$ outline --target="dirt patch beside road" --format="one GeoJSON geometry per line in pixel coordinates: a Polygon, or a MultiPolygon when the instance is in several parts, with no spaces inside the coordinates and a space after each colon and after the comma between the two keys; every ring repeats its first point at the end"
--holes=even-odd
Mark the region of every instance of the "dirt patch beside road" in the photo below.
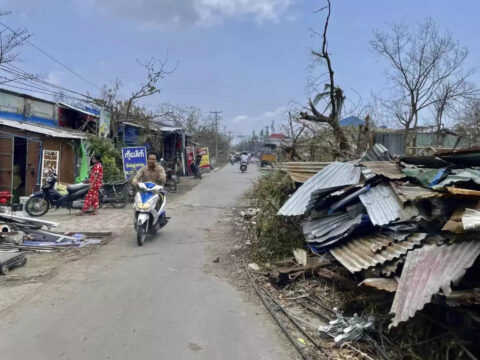
{"type": "MultiPolygon", "coordinates": [[[[57,275],[63,267],[96,252],[101,247],[112,241],[111,246],[116,246],[115,237],[119,234],[129,233],[133,231],[132,203],[128,203],[124,209],[113,209],[109,205],[99,210],[99,215],[95,216],[88,215],[82,216],[74,216],[80,210],[74,210],[70,213],[67,209],[52,210],[40,219],[57,222],[61,225],[50,230],[58,233],[73,232],[88,232],[111,233],[111,236],[103,237],[101,245],[89,245],[82,248],[72,248],[54,252],[44,252],[40,253],[30,252],[25,252],[27,262],[25,266],[14,269],[6,276],[0,276],[0,311],[4,310],[37,289],[42,283],[51,279],[57,275]]],[[[191,178],[183,178],[176,191],[167,195],[169,202],[193,189],[200,182],[191,178]]]]}

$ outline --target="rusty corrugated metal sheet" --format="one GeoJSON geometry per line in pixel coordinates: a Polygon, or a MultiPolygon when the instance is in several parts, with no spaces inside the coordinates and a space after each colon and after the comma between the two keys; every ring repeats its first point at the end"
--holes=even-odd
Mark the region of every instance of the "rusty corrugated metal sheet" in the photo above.
{"type": "Polygon", "coordinates": [[[440,292],[448,296],[451,291],[450,285],[463,277],[466,271],[474,262],[480,254],[480,241],[475,240],[466,242],[456,243],[449,245],[438,246],[434,245],[426,245],[421,248],[408,253],[390,313],[395,314],[390,327],[396,326],[401,322],[406,321],[430,302],[433,295],[440,292]]]}
{"type": "Polygon", "coordinates": [[[274,166],[275,169],[282,170],[288,173],[294,182],[303,183],[313,176],[321,170],[332,162],[282,162],[280,163],[276,163],[274,166]]]}
{"type": "Polygon", "coordinates": [[[304,183],[283,205],[279,210],[278,215],[289,216],[297,216],[304,215],[309,205],[314,203],[319,199],[329,192],[350,185],[359,183],[361,173],[359,167],[352,163],[333,162],[324,168],[304,183]]]}
{"type": "Polygon", "coordinates": [[[393,221],[398,220],[405,221],[419,215],[418,209],[412,205],[408,205],[404,207],[402,203],[390,186],[385,184],[380,184],[371,188],[370,191],[359,196],[360,200],[366,208],[372,224],[377,225],[386,225],[393,221]]]}
{"type": "Polygon", "coordinates": [[[379,233],[360,237],[352,239],[342,245],[330,250],[330,253],[344,266],[352,273],[367,269],[394,259],[398,258],[421,243],[426,238],[427,234],[423,233],[416,233],[409,236],[406,240],[399,242],[392,241],[387,245],[384,245],[391,240],[384,235],[379,233]],[[383,245],[375,248],[377,244],[383,245]]]}
{"type": "Polygon", "coordinates": [[[374,287],[380,290],[382,290],[390,292],[394,292],[397,290],[398,284],[396,280],[391,278],[367,278],[358,285],[364,285],[370,287],[374,287]]]}
{"type": "Polygon", "coordinates": [[[402,203],[404,203],[424,199],[439,196],[443,195],[442,194],[423,187],[407,183],[403,184],[400,183],[390,182],[390,185],[402,203]]]}
{"type": "Polygon", "coordinates": [[[392,161],[368,161],[360,163],[376,174],[384,176],[390,179],[403,179],[407,176],[403,174],[398,164],[392,161]]]}

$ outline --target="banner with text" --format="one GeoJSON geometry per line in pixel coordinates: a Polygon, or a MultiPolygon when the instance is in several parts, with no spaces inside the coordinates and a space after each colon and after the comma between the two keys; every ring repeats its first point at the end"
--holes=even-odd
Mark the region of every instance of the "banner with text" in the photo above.
{"type": "Polygon", "coordinates": [[[123,166],[124,171],[125,179],[129,179],[136,175],[136,174],[140,168],[147,165],[147,156],[146,147],[126,147],[122,148],[122,152],[123,166]]]}
{"type": "Polygon", "coordinates": [[[198,149],[198,153],[202,156],[200,164],[200,168],[206,169],[210,169],[210,168],[209,149],[205,147],[204,148],[200,148],[198,149]]]}

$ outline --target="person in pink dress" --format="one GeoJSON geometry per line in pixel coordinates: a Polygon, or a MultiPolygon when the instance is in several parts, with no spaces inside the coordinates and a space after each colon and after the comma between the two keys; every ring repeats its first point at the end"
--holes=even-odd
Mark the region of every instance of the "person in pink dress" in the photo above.
{"type": "Polygon", "coordinates": [[[103,168],[101,164],[101,159],[99,155],[94,154],[92,158],[93,167],[90,173],[89,183],[90,187],[86,197],[82,211],[78,215],[83,215],[88,212],[92,208],[93,210],[92,215],[98,215],[99,199],[99,191],[102,185],[103,173],[103,168]]]}

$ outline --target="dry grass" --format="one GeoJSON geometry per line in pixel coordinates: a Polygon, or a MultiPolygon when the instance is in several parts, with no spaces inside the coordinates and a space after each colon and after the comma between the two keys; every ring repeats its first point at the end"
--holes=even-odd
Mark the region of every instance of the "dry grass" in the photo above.
{"type": "Polygon", "coordinates": [[[258,180],[254,187],[252,197],[252,206],[261,210],[258,213],[252,220],[249,231],[253,239],[252,248],[252,255],[256,260],[264,262],[275,262],[292,256],[292,250],[296,248],[303,248],[305,243],[300,227],[293,221],[284,218],[277,215],[278,210],[294,190],[294,186],[288,174],[278,171],[266,173],[266,174],[258,180]]]}

